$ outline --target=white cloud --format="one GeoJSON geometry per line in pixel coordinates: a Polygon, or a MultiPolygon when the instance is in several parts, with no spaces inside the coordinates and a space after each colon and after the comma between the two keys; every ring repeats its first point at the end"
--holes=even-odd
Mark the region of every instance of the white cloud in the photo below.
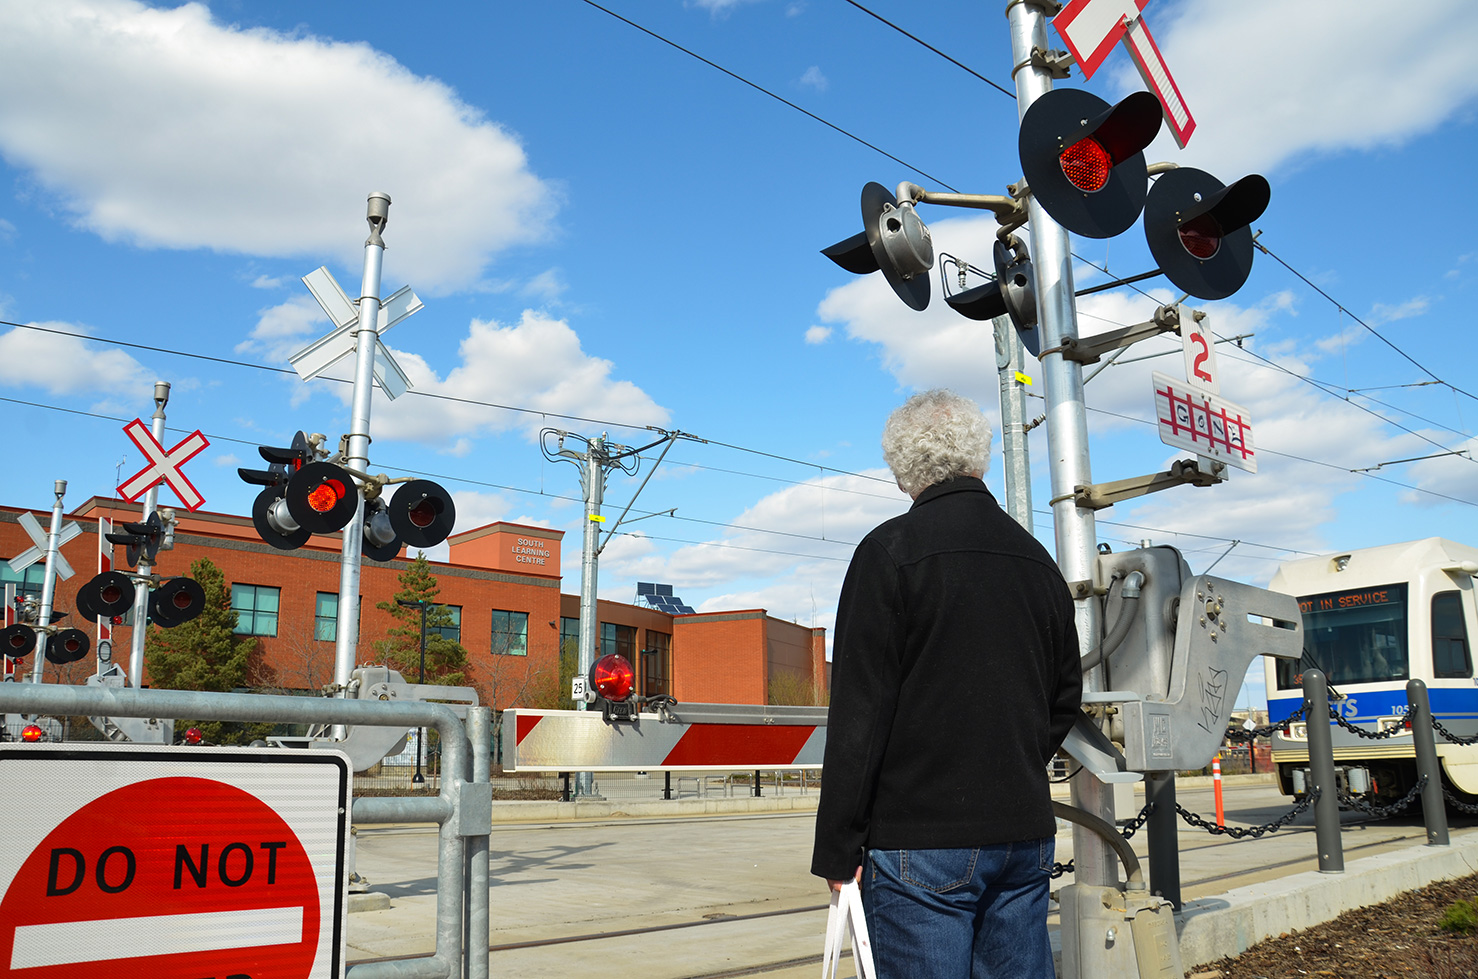
{"type": "MultiPolygon", "coordinates": [[[[460,364],[442,378],[417,354],[394,350],[395,357],[413,381],[415,390],[484,402],[519,406],[537,411],[596,418],[638,426],[667,423],[670,414],[632,382],[613,378],[614,363],[586,353],[578,336],[566,321],[528,309],[516,325],[473,320],[459,348],[460,364]]],[[[413,439],[435,444],[466,436],[519,429],[531,435],[546,425],[572,424],[552,417],[406,395],[374,409],[377,439],[413,439]]],[[[337,392],[347,400],[348,389],[337,392]]]]}
{"type": "Polygon", "coordinates": [[[251,283],[252,288],[267,290],[275,290],[283,288],[294,281],[294,276],[278,276],[274,277],[263,274],[258,274],[251,283]]]}
{"type": "Polygon", "coordinates": [[[60,334],[15,327],[0,336],[0,385],[39,388],[53,394],[110,395],[134,395],[146,402],[152,399],[153,378],[138,361],[120,349],[99,346],[86,338],[78,327],[58,321],[32,324],[64,332],[60,334]]]}
{"type": "Polygon", "coordinates": [[[8,243],[14,240],[17,234],[17,228],[13,223],[0,217],[0,242],[8,243]]]}
{"type": "Polygon", "coordinates": [[[814,345],[818,345],[823,343],[830,338],[833,332],[832,328],[816,325],[812,325],[805,333],[804,337],[807,344],[814,345]]]}
{"type": "Polygon", "coordinates": [[[521,296],[547,301],[555,301],[569,288],[559,269],[549,269],[536,276],[519,291],[521,296]]]}
{"type": "Polygon", "coordinates": [[[906,510],[909,500],[893,486],[886,470],[871,470],[855,475],[832,475],[791,486],[766,496],[731,520],[734,527],[703,543],[683,546],[667,555],[654,554],[623,562],[603,559],[602,566],[632,578],[673,583],[676,589],[695,592],[765,581],[768,587],[771,580],[812,583],[828,607],[833,606],[846,565],[857,542],[879,523],[906,510]]]}
{"type": "Polygon", "coordinates": [[[299,295],[280,304],[262,309],[258,314],[258,321],[246,340],[236,345],[235,350],[239,353],[257,353],[265,361],[276,364],[286,363],[289,357],[308,342],[328,330],[329,320],[311,295],[299,295]]]}
{"type": "Polygon", "coordinates": [[[107,239],[149,247],[204,248],[262,256],[335,257],[346,267],[359,268],[367,193],[384,189],[395,199],[385,237],[394,249],[386,273],[430,295],[475,284],[497,251],[547,234],[557,194],[529,171],[520,141],[435,79],[418,76],[368,45],[223,25],[200,3],[159,10],[131,0],[7,0],[0,7],[0,150],[12,165],[28,170],[77,224],[107,239]]]}
{"type": "Polygon", "coordinates": [[[1367,320],[1373,325],[1378,325],[1403,319],[1420,316],[1426,313],[1430,305],[1430,299],[1425,296],[1417,296],[1396,305],[1389,305],[1381,303],[1375,303],[1367,320]]]}
{"type": "Polygon", "coordinates": [[[233,453],[226,453],[214,457],[212,461],[214,465],[222,468],[235,467],[240,467],[242,464],[240,458],[233,453]]]}
{"type": "Polygon", "coordinates": [[[733,9],[745,4],[759,2],[759,0],[685,0],[685,5],[707,10],[715,17],[724,16],[730,13],[733,9]]]}
{"type": "MultiPolygon", "coordinates": [[[[1412,66],[1431,62],[1436,37],[1443,52],[1462,52],[1478,46],[1478,6],[1466,0],[1438,0],[1394,8],[1382,0],[1342,0],[1338,3],[1290,3],[1285,0],[1189,0],[1178,5],[1148,7],[1146,18],[1198,126],[1184,152],[1164,133],[1149,152],[1151,159],[1172,159],[1228,176],[1307,165],[1324,154],[1397,145],[1433,129],[1478,94],[1478,74],[1448,72],[1436,84],[1413,84],[1412,66]],[[1234,66],[1236,85],[1226,84],[1228,67],[1234,66]]],[[[1128,57],[1117,51],[1112,60],[1121,91],[1144,87],[1128,57]]]]}
{"type": "Polygon", "coordinates": [[[829,88],[829,81],[818,66],[813,65],[808,68],[800,78],[801,85],[813,88],[817,91],[824,92],[829,88]]]}

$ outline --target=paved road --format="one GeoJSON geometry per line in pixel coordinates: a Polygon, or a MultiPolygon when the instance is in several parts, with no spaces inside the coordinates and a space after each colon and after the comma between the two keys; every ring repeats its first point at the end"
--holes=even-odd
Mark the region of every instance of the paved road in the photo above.
{"type": "MultiPolygon", "coordinates": [[[[675,979],[761,974],[779,979],[816,973],[825,916],[825,887],[808,873],[813,815],[789,814],[495,826],[491,844],[491,939],[493,976],[562,977],[589,967],[606,976],[675,979]],[[530,947],[506,947],[614,932],[637,933],[530,947]]],[[[429,952],[433,945],[435,834],[431,827],[363,827],[358,834],[358,866],[375,890],[390,895],[392,909],[351,914],[348,921],[349,960],[429,952]]],[[[1253,882],[1316,868],[1311,814],[1303,814],[1289,827],[1258,840],[1231,841],[1182,824],[1179,835],[1184,898],[1211,896],[1253,882]]],[[[1425,841],[1419,816],[1372,822],[1346,812],[1344,838],[1347,860],[1425,841]]],[[[1232,787],[1227,790],[1227,824],[1243,826],[1270,822],[1290,806],[1270,785],[1232,787]]],[[[1210,789],[1180,789],[1180,804],[1209,818],[1214,808],[1210,789]]],[[[1058,835],[1059,861],[1071,857],[1071,832],[1058,835]]],[[[1455,832],[1478,824],[1468,817],[1453,820],[1455,832]]],[[[1136,850],[1143,856],[1146,843],[1136,836],[1136,850]]]]}

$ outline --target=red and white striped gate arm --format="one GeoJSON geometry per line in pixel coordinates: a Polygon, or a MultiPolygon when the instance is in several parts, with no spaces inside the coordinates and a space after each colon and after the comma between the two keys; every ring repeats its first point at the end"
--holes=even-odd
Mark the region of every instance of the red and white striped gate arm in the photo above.
{"type": "Polygon", "coordinates": [[[503,712],[503,758],[506,771],[612,771],[748,769],[781,770],[820,767],[823,761],[827,708],[681,703],[670,712],[674,719],[666,722],[654,713],[641,713],[636,723],[606,723],[599,710],[577,711],[510,709],[503,712]]]}

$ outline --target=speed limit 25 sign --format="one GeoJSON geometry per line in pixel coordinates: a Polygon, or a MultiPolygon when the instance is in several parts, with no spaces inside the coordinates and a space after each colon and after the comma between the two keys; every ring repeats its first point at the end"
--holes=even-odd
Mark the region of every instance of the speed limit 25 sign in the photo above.
{"type": "Polygon", "coordinates": [[[342,976],[349,762],[338,752],[117,746],[17,745],[0,747],[0,780],[13,800],[0,843],[0,978],[15,979],[329,979],[342,976]]]}

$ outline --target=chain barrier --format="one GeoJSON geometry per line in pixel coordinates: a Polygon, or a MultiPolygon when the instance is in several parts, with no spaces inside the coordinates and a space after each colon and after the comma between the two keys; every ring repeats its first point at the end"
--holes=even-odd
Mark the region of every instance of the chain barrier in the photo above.
{"type": "Polygon", "coordinates": [[[1409,729],[1403,725],[1397,725],[1383,731],[1371,732],[1349,722],[1332,706],[1329,709],[1330,717],[1341,727],[1364,739],[1371,740],[1382,740],[1411,733],[1409,729]]]}
{"type": "Polygon", "coordinates": [[[1444,797],[1449,805],[1462,812],[1469,814],[1478,814],[1478,805],[1467,803],[1460,800],[1456,794],[1445,784],[1442,787],[1444,797]]]}
{"type": "MultiPolygon", "coordinates": [[[[1121,832],[1124,839],[1129,839],[1143,826],[1156,807],[1156,803],[1148,802],[1140,811],[1137,816],[1129,822],[1121,832]]],[[[1058,878],[1065,874],[1074,872],[1075,860],[1070,860],[1065,864],[1055,861],[1049,876],[1054,879],[1058,878]]]]}
{"type": "Polygon", "coordinates": [[[1213,835],[1226,835],[1234,839],[1259,838],[1266,834],[1277,831],[1312,806],[1321,793],[1317,789],[1306,794],[1302,800],[1273,822],[1258,826],[1242,828],[1219,825],[1208,821],[1198,814],[1190,812],[1180,805],[1176,804],[1176,811],[1188,825],[1204,829],[1213,835]]]}
{"type": "Polygon", "coordinates": [[[1432,725],[1435,730],[1443,736],[1448,742],[1459,745],[1472,745],[1478,742],[1478,735],[1470,737],[1464,737],[1455,735],[1448,731],[1434,715],[1432,718],[1432,725]]]}
{"type": "Polygon", "coordinates": [[[1259,737],[1266,737],[1296,721],[1304,719],[1309,709],[1309,705],[1306,700],[1303,705],[1292,713],[1283,721],[1253,728],[1249,730],[1227,731],[1226,740],[1231,742],[1248,743],[1259,737]]]}
{"type": "Polygon", "coordinates": [[[1429,779],[1423,774],[1400,800],[1385,806],[1364,801],[1344,791],[1339,791],[1338,796],[1340,803],[1346,807],[1358,810],[1376,818],[1386,818],[1408,808],[1420,793],[1429,779]]]}

